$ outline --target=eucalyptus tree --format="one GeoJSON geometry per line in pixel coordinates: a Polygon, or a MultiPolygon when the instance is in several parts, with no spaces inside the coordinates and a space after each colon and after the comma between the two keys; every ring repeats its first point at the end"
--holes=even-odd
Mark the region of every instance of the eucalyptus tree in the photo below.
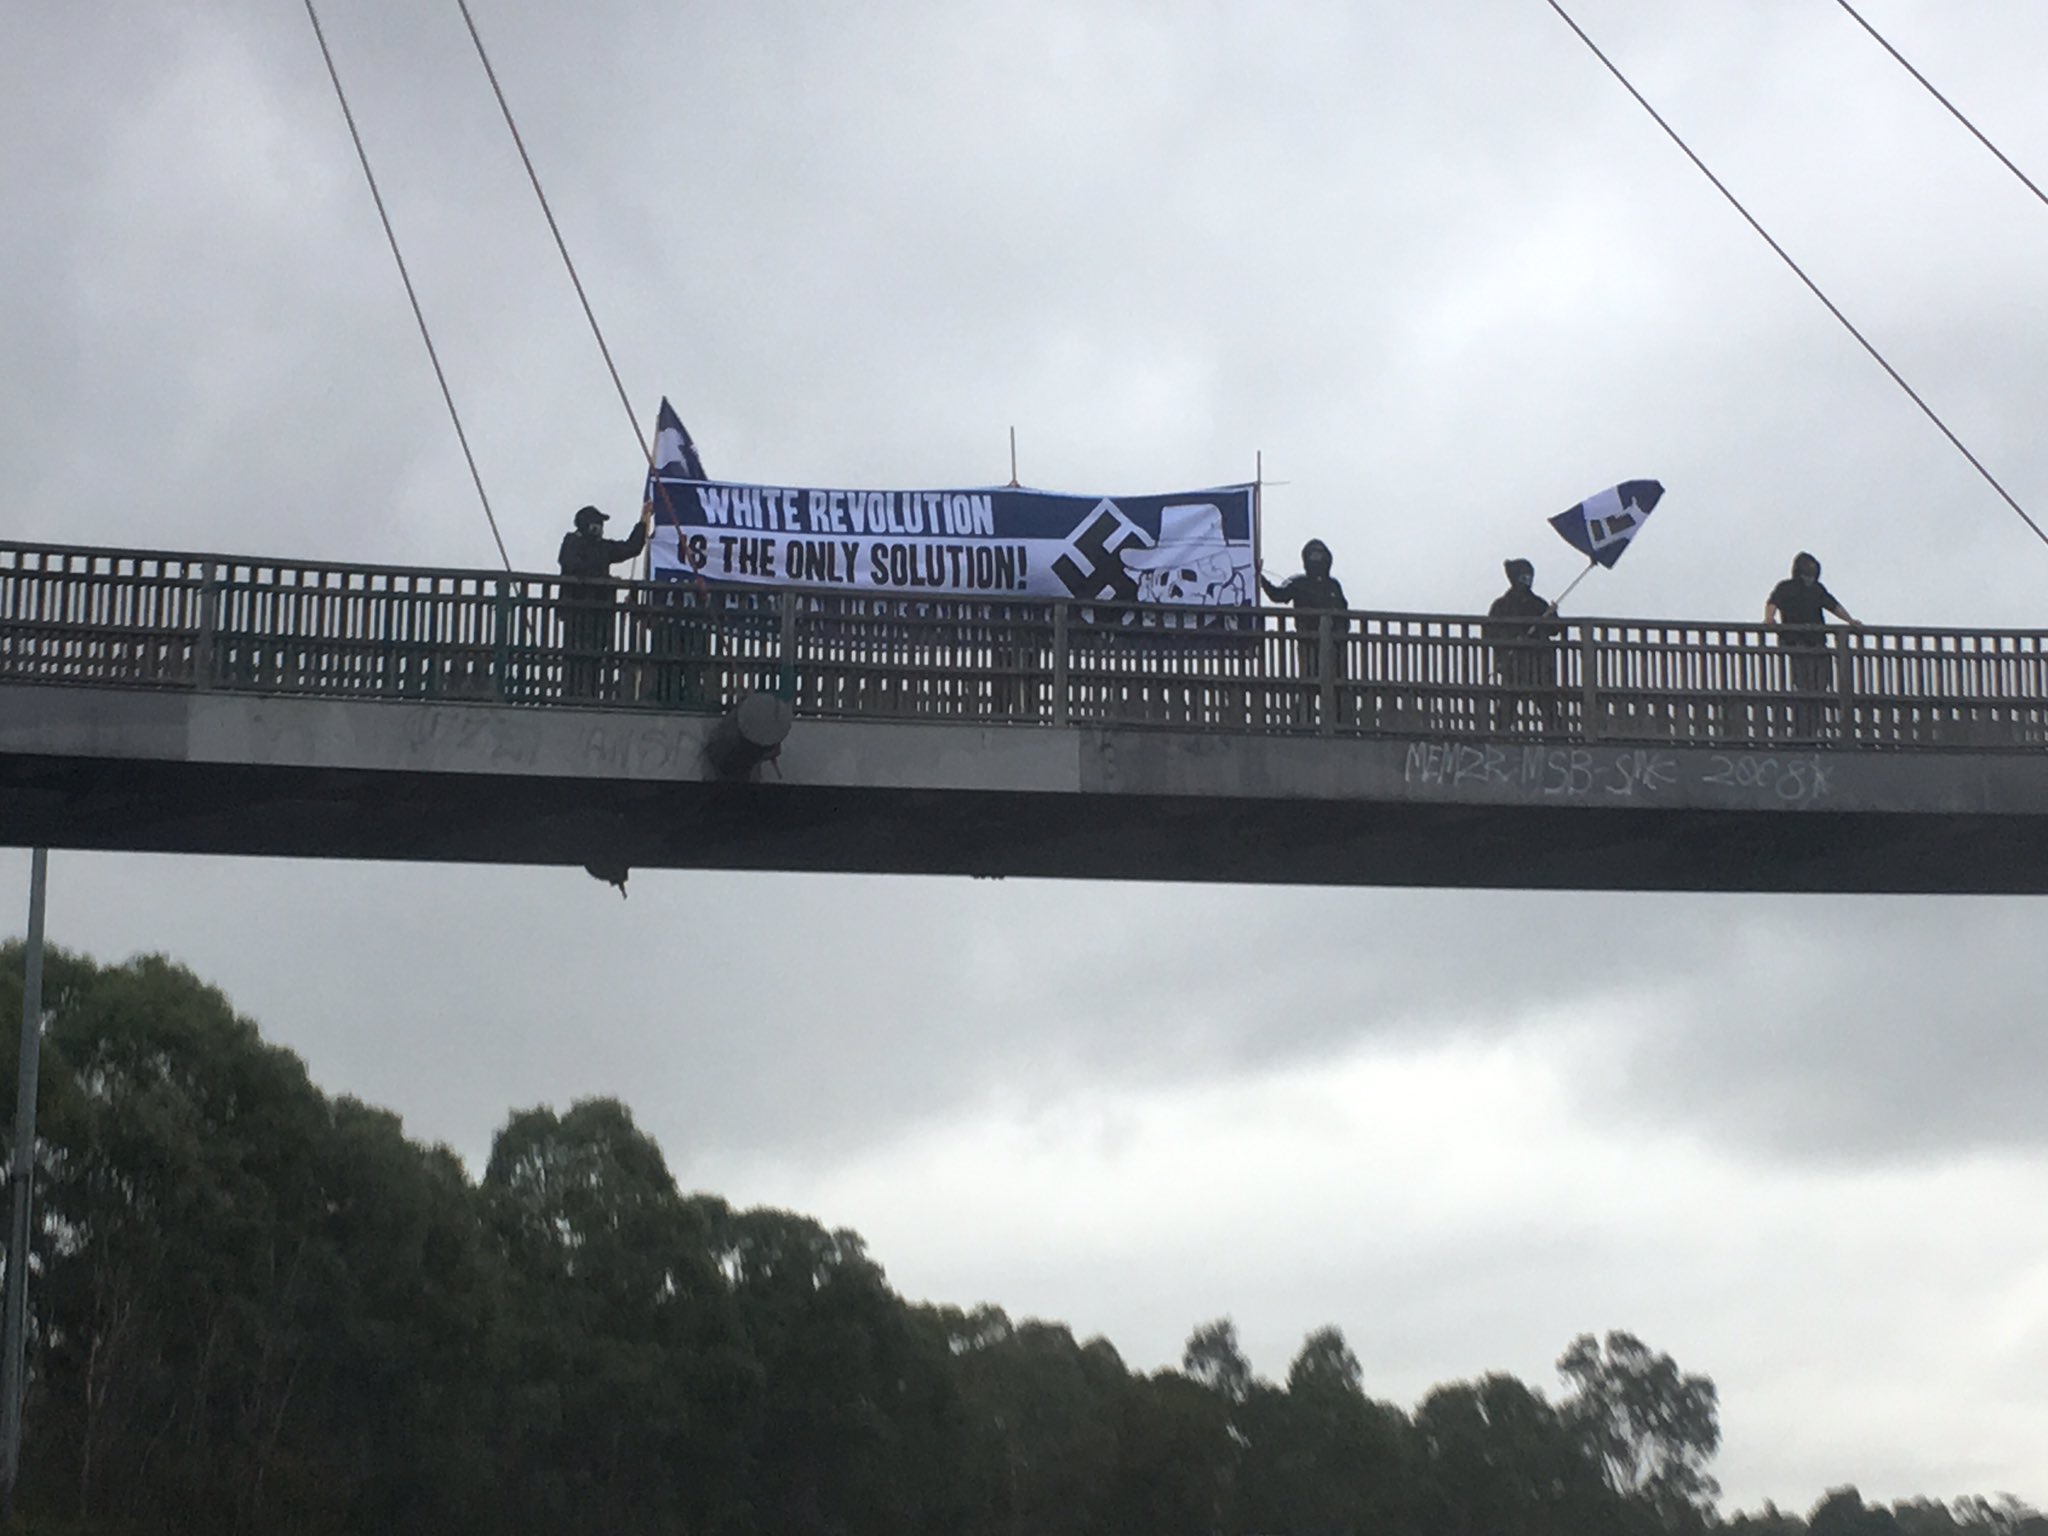
{"type": "Polygon", "coordinates": [[[1601,1342],[1586,1334],[1574,1340],[1557,1363],[1568,1390],[1562,1413],[1617,1494],[1646,1504],[1669,1530],[1696,1530],[1711,1518],[1719,1487],[1707,1469],[1720,1444],[1717,1391],[1709,1378],[1682,1372],[1670,1355],[1656,1352],[1628,1331],[1612,1331],[1601,1342]]]}

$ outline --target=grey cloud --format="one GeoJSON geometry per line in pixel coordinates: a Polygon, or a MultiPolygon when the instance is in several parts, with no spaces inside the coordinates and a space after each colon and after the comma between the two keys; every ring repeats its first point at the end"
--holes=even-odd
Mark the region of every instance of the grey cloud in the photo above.
{"type": "Polygon", "coordinates": [[[1957,900],[1934,904],[1860,897],[1808,915],[1772,902],[1746,913],[1719,938],[1719,955],[1709,984],[1646,996],[1625,1066],[1600,1103],[1608,1112],[1692,1124],[1717,1142],[1763,1157],[1788,1153],[1840,1163],[1910,1162],[2001,1149],[2038,1151],[2048,1144],[2048,1035],[2040,1027],[2040,999],[2048,993],[2048,914],[2038,902],[1957,900]]]}
{"type": "MultiPolygon", "coordinates": [[[[1797,547],[1821,551],[1836,589],[1866,619],[2038,624],[2042,551],[1541,6],[1489,4],[671,6],[603,0],[582,7],[475,7],[639,412],[672,394],[717,473],[877,485],[1002,479],[1013,422],[1032,483],[1123,491],[1240,477],[1266,452],[1268,565],[1321,534],[1356,600],[1399,610],[1475,609],[1493,596],[1503,555],[1530,555],[1553,592],[1575,565],[1540,520],[1616,477],[1658,475],[1671,494],[1629,562],[1574,594],[1577,611],[1750,619],[1797,547]]],[[[1197,1083],[1456,1038],[1536,1040],[1542,1019],[1608,1019],[1613,1052],[1575,1084],[1580,1115],[1628,1127],[1684,1127],[1723,1158],[1937,1163],[2040,1149],[2037,904],[1083,887],[643,874],[626,905],[578,873],[59,856],[52,935],[107,956],[163,948],[220,982],[329,1087],[389,1104],[475,1159],[508,1107],[609,1091],[629,1100],[688,1178],[753,1158],[826,1165],[933,1122],[1121,1086],[1197,1083]]],[[[29,8],[0,52],[0,444],[13,537],[486,566],[494,557],[309,32],[290,6],[124,4],[29,8]]],[[[2048,504],[2048,451],[2033,423],[2048,377],[2042,211],[1831,6],[1574,4],[1575,13],[2037,514],[2048,504]]],[[[454,11],[377,0],[326,10],[331,38],[516,559],[543,566],[572,507],[638,499],[637,451],[454,11]]],[[[2037,177],[2048,164],[2048,114],[2034,76],[2048,21],[2030,0],[1899,4],[1876,18],[2037,177]]],[[[1467,1259],[1416,1245],[1427,1261],[1384,1287],[1408,1295],[1467,1259]]],[[[1418,1340],[1453,1339],[1458,1321],[1416,1319],[1418,1340]]]]}
{"type": "MultiPolygon", "coordinates": [[[[1536,538],[1539,517],[1619,473],[1659,473],[1676,489],[1660,551],[1647,544],[1599,607],[1746,614],[1782,561],[1778,523],[1845,550],[1870,542],[1869,519],[1898,502],[1901,467],[1925,484],[1895,526],[1934,562],[1871,575],[1864,607],[1923,620],[2024,611],[1961,574],[2017,528],[1683,164],[1548,15],[1499,6],[1483,25],[1417,30],[1398,12],[1294,8],[1256,26],[1221,11],[1195,29],[1155,8],[963,11],[915,18],[661,13],[615,3],[569,31],[517,13],[482,18],[635,391],[676,393],[714,465],[759,478],[985,479],[1003,467],[1002,427],[1018,421],[1033,478],[1071,484],[1242,475],[1255,447],[1293,484],[1271,499],[1277,549],[1309,526],[1336,532],[1372,601],[1406,609],[1476,605],[1502,545],[1536,538]],[[1576,281],[1523,293],[1455,348],[1446,334],[1478,277],[1513,275],[1535,238],[1580,266],[1576,281]],[[1402,511],[1446,494],[1459,514],[1409,536],[1402,511]],[[691,67],[678,78],[649,63],[681,52],[691,67]]],[[[69,264],[81,297],[67,328],[99,359],[122,347],[159,481],[150,517],[97,514],[98,537],[287,545],[330,556],[487,560],[489,551],[310,42],[279,20],[212,11],[165,46],[170,82],[142,104],[155,152],[59,96],[114,188],[69,264]],[[146,265],[178,252],[141,329],[97,295],[152,290],[146,265]],[[207,271],[254,277],[199,305],[167,301],[207,271]]],[[[522,564],[545,556],[556,508],[633,484],[623,424],[459,27],[392,6],[333,19],[331,35],[522,564]]],[[[1875,97],[1878,122],[1906,109],[1835,19],[1748,12],[1714,29],[1676,34],[1595,6],[1587,18],[1674,108],[1721,132],[1732,175],[1793,217],[1860,161],[1783,155],[1783,119],[1819,60],[1875,97]]],[[[1843,210],[1812,263],[1900,315],[1950,317],[2030,286],[2039,221],[1980,179],[1901,174],[1894,209],[1942,191],[1938,212],[1868,229],[1871,198],[1843,210]]],[[[2009,304],[1981,322],[1957,395],[2042,355],[2023,330],[1985,367],[2009,304]]],[[[1962,397],[2021,485],[2037,480],[2031,443],[1962,397]]],[[[76,449],[36,504],[42,523],[79,521],[76,449]]],[[[1975,152],[1931,131],[1915,142],[1943,169],[1975,152]]],[[[72,389],[77,414],[118,407],[72,389]]]]}
{"type": "MultiPolygon", "coordinates": [[[[1630,565],[1582,588],[1583,610],[1750,616],[1796,546],[1823,548],[1839,590],[1870,617],[2029,620],[2022,533],[1546,14],[1506,5],[1426,28],[1401,7],[1213,11],[1202,27],[1163,7],[681,13],[613,0],[570,29],[538,12],[480,18],[641,406],[672,391],[717,470],[764,478],[985,480],[1002,467],[1002,427],[1022,426],[1027,479],[1072,485],[1226,478],[1268,449],[1273,563],[1310,531],[1330,537],[1359,600],[1404,609],[1477,607],[1505,553],[1532,553],[1554,591],[1572,564],[1539,519],[1616,474],[1660,474],[1674,490],[1630,565]]],[[[35,216],[9,221],[7,327],[32,365],[8,370],[1,434],[19,481],[18,531],[81,539],[485,565],[491,555],[309,35],[281,12],[204,8],[168,22],[137,6],[125,23],[158,63],[117,114],[86,83],[102,30],[73,14],[41,16],[11,58],[7,141],[44,147],[12,180],[35,216]]],[[[1671,992],[1681,1018],[1717,952],[1756,946],[1751,921],[1714,904],[1582,902],[1654,936],[1590,982],[1536,898],[1152,892],[985,901],[1058,964],[917,960],[830,933],[835,885],[801,883],[787,901],[846,980],[848,1029],[807,1031],[800,1000],[706,1043],[743,1075],[751,1042],[802,1039],[897,1111],[1060,1071],[1194,1072],[1317,1051],[1364,1033],[1510,1020],[1532,1003],[1671,992]],[[1240,936],[1262,964],[1217,975],[1215,946],[1240,936]],[[922,963],[912,1008],[889,975],[922,963]]],[[[2025,298],[2048,229],[1953,133],[1899,129],[1922,104],[1841,18],[1750,7],[1706,25],[1588,4],[1586,22],[1956,405],[2026,488],[2048,483],[2048,460],[2009,402],[2039,392],[2044,315],[2025,298]],[[1873,130],[1892,154],[1853,154],[1873,130]]],[[[635,494],[625,428],[460,27],[393,2],[330,18],[330,34],[519,561],[540,564],[567,507],[635,494]]],[[[761,1103],[727,1091],[706,1122],[737,1135],[857,1122],[817,1101],[796,1113],[763,1083],[761,1103]]],[[[1945,58],[1958,90],[1992,106],[2032,100],[2007,49],[1975,42],[1945,58]]],[[[562,886],[539,873],[491,889],[501,929],[539,931],[562,886]]],[[[888,889],[898,925],[984,934],[927,888],[888,889]]],[[[1786,944],[1860,931],[1800,915],[1786,944]]],[[[420,891],[467,888],[468,874],[395,877],[420,891]]],[[[2020,1118],[1977,1092],[1987,1125],[2020,1118]]]]}
{"type": "Polygon", "coordinates": [[[2038,1026],[2039,998],[2048,992],[2041,905],[2009,900],[1438,892],[1271,891],[1189,896],[1151,891],[1135,907],[1159,915],[1142,967],[1099,955],[1053,1005],[1087,1050],[1089,1070],[1205,1079],[1375,1048],[1409,1053],[1460,1038],[1504,1038],[1558,1018],[1581,1018],[1611,1044],[1574,1086],[1586,1114],[1656,1128],[1685,1125],[1726,1156],[1860,1162],[1950,1160],[1980,1151],[2048,1146],[2048,1036],[2038,1026]]]}

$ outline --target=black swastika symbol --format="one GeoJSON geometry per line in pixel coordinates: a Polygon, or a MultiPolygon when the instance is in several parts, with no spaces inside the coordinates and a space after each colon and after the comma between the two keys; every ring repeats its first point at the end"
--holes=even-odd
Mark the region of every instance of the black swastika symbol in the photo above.
{"type": "Polygon", "coordinates": [[[1069,540],[1073,554],[1063,553],[1052,562],[1052,570],[1075,598],[1125,602],[1135,601],[1138,585],[1117,556],[1121,548],[1134,540],[1128,536],[1112,547],[1109,541],[1120,533],[1131,534],[1130,524],[1111,509],[1103,509],[1069,540]],[[1074,558],[1076,554],[1087,562],[1086,569],[1074,558]]]}

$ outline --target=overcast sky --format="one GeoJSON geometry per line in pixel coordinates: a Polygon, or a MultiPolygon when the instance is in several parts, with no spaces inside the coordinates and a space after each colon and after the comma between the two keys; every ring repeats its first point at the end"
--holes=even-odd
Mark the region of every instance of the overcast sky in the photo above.
{"type": "MultiPolygon", "coordinates": [[[[1543,1384],[1573,1334],[1628,1327],[1721,1387],[1728,1503],[1805,1505],[1845,1481],[1876,1497],[2006,1490],[2048,1504],[2048,908],[2038,901],[1320,891],[640,872],[627,904],[579,872],[57,855],[50,935],[107,960],[162,949],[222,986],[328,1088],[388,1105],[477,1168],[510,1108],[616,1093],[660,1141],[684,1184],[858,1228],[906,1295],[1057,1317],[1156,1368],[1201,1320],[1232,1314],[1262,1372],[1278,1377],[1309,1328],[1340,1324],[1382,1398],[1498,1368],[1543,1384]]],[[[1320,535],[1360,606],[1475,612],[1523,554],[1553,592],[1576,565],[1542,520],[1619,478],[1659,477],[1669,494],[1627,560],[1574,594],[1576,612],[1751,619],[1801,547],[1869,622],[2039,626],[2048,553],[1537,0],[1231,5],[980,1],[472,4],[643,424],[667,393],[722,477],[914,488],[1005,480],[1014,424],[1026,483],[1079,492],[1171,491],[1267,473],[1268,568],[1320,535]]],[[[284,0],[22,6],[0,47],[0,444],[10,538],[481,567],[496,558],[301,5],[284,0]]],[[[1580,21],[2038,519],[2048,512],[2048,213],[1829,0],[1575,0],[1580,21]]],[[[543,569],[577,504],[637,505],[639,453],[453,5],[331,0],[322,15],[515,561],[543,569]]],[[[2048,179],[2048,9],[2035,0],[1863,0],[1860,8],[2037,180],[2048,179]]],[[[26,893],[26,855],[5,854],[0,889],[26,893]]]]}

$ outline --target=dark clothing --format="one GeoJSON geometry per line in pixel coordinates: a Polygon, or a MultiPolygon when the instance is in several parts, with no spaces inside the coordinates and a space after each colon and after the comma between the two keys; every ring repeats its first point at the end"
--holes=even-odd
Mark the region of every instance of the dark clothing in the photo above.
{"type": "Polygon", "coordinates": [[[1296,627],[1315,628],[1315,622],[1306,616],[1308,611],[1345,610],[1348,605],[1341,583],[1333,576],[1317,576],[1302,574],[1290,578],[1277,586],[1261,578],[1261,584],[1269,598],[1275,602],[1292,606],[1297,610],[1296,627]]]}
{"type": "Polygon", "coordinates": [[[1824,734],[1837,684],[1834,659],[1824,627],[1826,612],[1840,607],[1826,587],[1816,580],[1810,582],[1794,577],[1777,582],[1769,597],[1784,626],[1813,626],[1806,628],[1779,628],[1776,641],[1781,648],[1796,653],[1787,657],[1787,681],[1798,698],[1791,708],[1790,723],[1797,736],[1816,736],[1824,734]]]}
{"type": "MultiPolygon", "coordinates": [[[[1550,616],[1550,603],[1528,588],[1516,584],[1494,601],[1487,612],[1490,619],[1516,618],[1542,619],[1550,616]]],[[[1489,636],[1498,642],[1540,638],[1554,626],[1547,624],[1488,625],[1489,636]]]]}
{"type": "MultiPolygon", "coordinates": [[[[1303,573],[1276,585],[1260,577],[1260,584],[1271,601],[1292,606],[1295,610],[1292,622],[1299,638],[1295,643],[1297,674],[1306,682],[1324,677],[1325,665],[1320,646],[1321,615],[1335,611],[1338,616],[1331,620],[1331,655],[1326,666],[1330,685],[1341,684],[1346,674],[1345,655],[1349,622],[1340,615],[1349,607],[1342,585],[1333,575],[1303,573]]],[[[1316,700],[1312,697],[1298,697],[1293,708],[1303,719],[1313,718],[1316,700]]],[[[1339,699],[1340,715],[1347,712],[1339,699]]]]}
{"type": "MultiPolygon", "coordinates": [[[[1819,626],[1825,624],[1825,613],[1840,606],[1820,581],[1806,582],[1795,577],[1779,581],[1770,594],[1768,602],[1778,609],[1783,623],[1789,626],[1819,626]]],[[[1824,634],[1816,629],[1806,632],[1780,633],[1779,642],[1783,646],[1818,647],[1828,644],[1824,634]]]]}
{"type": "Polygon", "coordinates": [[[1837,681],[1834,653],[1817,638],[1784,632],[1779,640],[1785,648],[1786,682],[1794,696],[1786,719],[1795,737],[1816,738],[1824,735],[1835,712],[1837,681]]]}
{"type": "Polygon", "coordinates": [[[560,572],[564,577],[584,579],[608,578],[614,565],[636,557],[645,548],[645,523],[636,523],[632,534],[625,540],[608,539],[597,533],[573,530],[564,536],[558,556],[560,572]]]}
{"type": "Polygon", "coordinates": [[[1348,621],[1341,616],[1348,605],[1341,583],[1331,575],[1302,574],[1290,578],[1277,586],[1260,578],[1261,585],[1271,600],[1293,606],[1295,611],[1292,623],[1300,638],[1297,643],[1301,675],[1314,678],[1319,672],[1318,643],[1322,614],[1333,611],[1340,616],[1330,622],[1336,654],[1332,659],[1333,677],[1343,676],[1344,635],[1348,634],[1348,621]]]}
{"type": "Polygon", "coordinates": [[[566,657],[565,692],[577,697],[596,697],[610,692],[610,656],[614,649],[615,598],[610,574],[612,565],[636,557],[645,545],[645,524],[637,523],[627,540],[608,540],[598,533],[573,530],[564,536],[558,558],[563,584],[562,616],[566,657]]]}
{"type": "Polygon", "coordinates": [[[1515,725],[1523,695],[1534,704],[1544,730],[1553,732],[1557,727],[1559,659],[1553,637],[1558,625],[1549,603],[1530,588],[1516,584],[1490,604],[1486,634],[1494,649],[1494,666],[1506,690],[1494,700],[1494,729],[1515,725]],[[1519,619],[1532,622],[1501,622],[1519,619]]]}
{"type": "Polygon", "coordinates": [[[1788,658],[1791,684],[1794,690],[1801,693],[1832,693],[1835,686],[1834,656],[1830,651],[1816,649],[1811,643],[1796,642],[1789,636],[1781,636],[1781,640],[1800,653],[1788,658]]]}

